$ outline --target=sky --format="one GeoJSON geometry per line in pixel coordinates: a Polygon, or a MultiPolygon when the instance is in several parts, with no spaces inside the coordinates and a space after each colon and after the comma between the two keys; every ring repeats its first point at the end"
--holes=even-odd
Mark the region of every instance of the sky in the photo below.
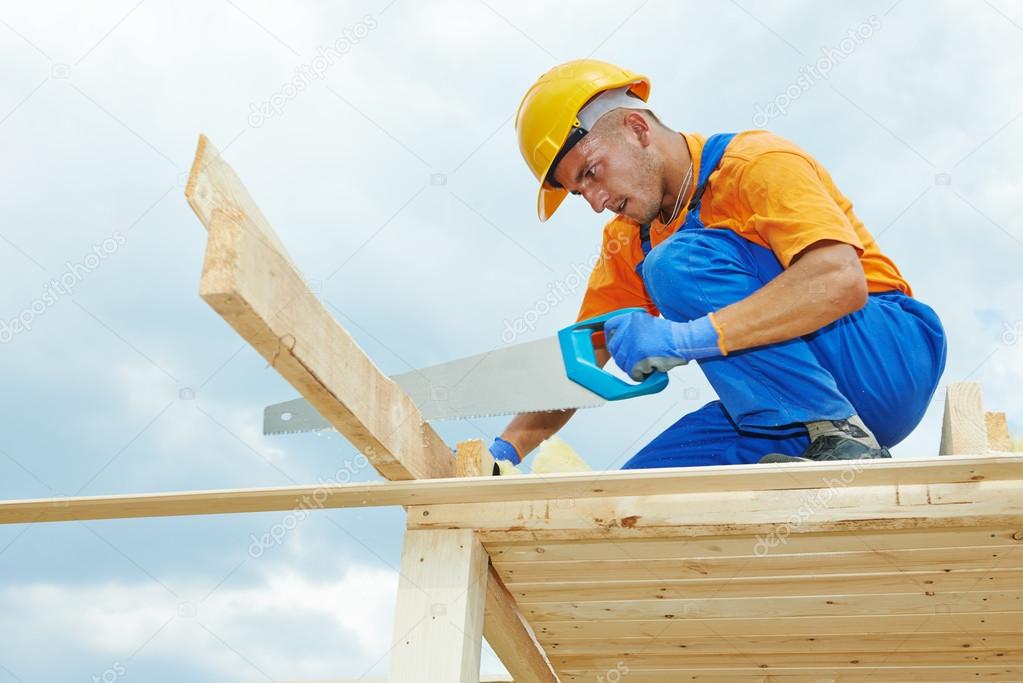
{"type": "MultiPolygon", "coordinates": [[[[1007,411],[1012,430],[1023,431],[1023,268],[1023,89],[1023,2],[954,0],[662,2],[656,1],[273,2],[263,0],[0,3],[0,218],[0,379],[0,499],[376,480],[380,478],[337,433],[263,437],[261,409],[296,393],[196,295],[206,234],[183,198],[184,185],[199,133],[206,133],[240,175],[316,293],[388,375],[502,346],[509,323],[529,321],[518,342],[545,337],[573,321],[605,219],[579,200],[569,202],[545,225],[535,219],[535,182],[519,157],[512,119],[522,94],[538,75],[559,62],[590,55],[647,74],[652,82],[651,107],[674,129],[705,133],[766,128],[798,143],[824,165],[922,300],[937,309],[949,334],[949,362],[941,385],[920,427],[892,452],[901,459],[937,453],[945,383],[979,380],[988,409],[1007,411]]],[[[374,509],[4,526],[0,536],[0,683],[42,681],[252,682],[386,676],[404,518],[401,509],[374,509]]],[[[666,392],[577,414],[561,435],[596,468],[616,468],[665,427],[716,396],[695,367],[676,370],[666,392]]],[[[494,437],[506,419],[490,418],[435,425],[445,440],[494,437]]],[[[483,672],[502,671],[492,652],[484,650],[483,672]]]]}

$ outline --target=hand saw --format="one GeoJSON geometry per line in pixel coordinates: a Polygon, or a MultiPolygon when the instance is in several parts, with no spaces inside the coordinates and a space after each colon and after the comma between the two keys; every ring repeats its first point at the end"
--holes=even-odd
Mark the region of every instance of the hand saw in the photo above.
{"type": "MultiPolygon", "coordinates": [[[[390,377],[409,395],[427,421],[596,407],[610,400],[620,400],[662,391],[668,383],[668,374],[656,371],[639,383],[632,383],[608,373],[598,365],[592,340],[592,333],[603,330],[604,321],[621,314],[645,309],[629,307],[570,325],[551,338],[516,345],[396,375],[390,377]]],[[[324,430],[333,428],[303,397],[267,406],[264,411],[264,434],[282,434],[324,430]]]]}

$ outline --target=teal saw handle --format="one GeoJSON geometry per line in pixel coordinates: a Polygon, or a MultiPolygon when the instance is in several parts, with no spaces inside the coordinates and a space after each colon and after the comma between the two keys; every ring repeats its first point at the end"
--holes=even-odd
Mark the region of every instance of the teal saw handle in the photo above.
{"type": "Polygon", "coordinates": [[[558,337],[566,372],[569,379],[608,400],[620,400],[659,392],[668,385],[668,374],[663,372],[654,372],[639,383],[632,383],[621,379],[603,370],[597,363],[592,338],[594,332],[603,330],[605,322],[609,319],[625,313],[646,311],[641,308],[625,308],[582,321],[561,329],[558,333],[558,337]]]}

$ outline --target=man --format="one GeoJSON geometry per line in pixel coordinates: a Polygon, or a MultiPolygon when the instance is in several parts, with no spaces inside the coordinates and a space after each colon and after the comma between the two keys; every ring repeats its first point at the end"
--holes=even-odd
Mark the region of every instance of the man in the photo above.
{"type": "MultiPolygon", "coordinates": [[[[523,157],[540,183],[538,215],[545,222],[568,194],[581,196],[598,213],[608,209],[617,214],[605,227],[601,257],[589,280],[579,320],[635,305],[649,312],[619,315],[606,322],[604,336],[595,337],[601,365],[611,358],[634,379],[696,360],[720,398],[685,416],[636,454],[625,468],[891,457],[886,449],[902,441],[921,420],[943,371],[947,353],[944,332],[935,311],[919,302],[893,262],[885,256],[823,167],[798,146],[764,130],[711,136],[677,132],[663,125],[645,105],[651,87],[648,78],[600,61],[578,60],[555,67],[529,88],[516,114],[516,128],[523,157]]],[[[565,424],[574,411],[517,415],[490,449],[496,458],[516,462],[565,424]]]]}

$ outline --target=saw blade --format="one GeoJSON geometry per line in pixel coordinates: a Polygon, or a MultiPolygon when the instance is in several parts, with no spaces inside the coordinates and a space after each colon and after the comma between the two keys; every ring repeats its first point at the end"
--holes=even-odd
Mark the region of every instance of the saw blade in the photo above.
{"type": "MultiPolygon", "coordinates": [[[[529,342],[395,375],[391,377],[411,398],[426,420],[435,420],[479,417],[597,407],[607,402],[604,398],[574,382],[566,376],[559,343],[556,337],[529,342]]],[[[266,407],[264,414],[264,434],[298,433],[332,428],[330,424],[304,399],[300,398],[266,407]]]]}
{"type": "Polygon", "coordinates": [[[310,404],[302,397],[267,406],[264,408],[263,425],[263,434],[268,435],[279,435],[318,431],[326,429],[333,429],[332,425],[310,404]]]}

